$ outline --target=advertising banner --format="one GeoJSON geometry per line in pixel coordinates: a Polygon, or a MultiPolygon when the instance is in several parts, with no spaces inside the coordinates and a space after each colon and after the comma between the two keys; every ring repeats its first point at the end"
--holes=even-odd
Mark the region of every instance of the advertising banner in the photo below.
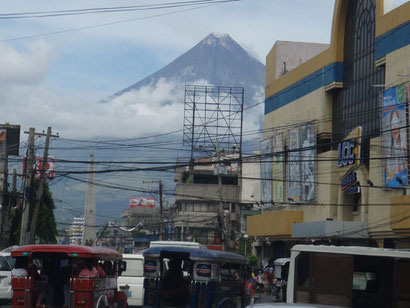
{"type": "Polygon", "coordinates": [[[155,206],[155,198],[149,197],[133,197],[129,199],[129,207],[132,208],[136,207],[143,208],[154,208],[155,206]]]}
{"type": "Polygon", "coordinates": [[[302,201],[310,201],[315,200],[316,194],[316,135],[315,126],[311,123],[300,128],[301,144],[301,155],[302,175],[301,179],[302,181],[301,185],[302,191],[302,201]]]}
{"type": "Polygon", "coordinates": [[[285,171],[285,158],[284,149],[283,134],[279,134],[273,137],[273,152],[274,152],[272,169],[273,177],[272,185],[273,193],[273,199],[272,197],[273,202],[284,202],[284,193],[285,171]]]}
{"type": "Polygon", "coordinates": [[[261,162],[260,174],[261,172],[261,199],[263,203],[271,203],[272,199],[272,154],[272,142],[272,138],[261,141],[260,146],[261,162]]]}
{"type": "MultiPolygon", "coordinates": [[[[48,179],[54,179],[55,175],[55,159],[51,158],[47,158],[47,163],[45,166],[45,178],[48,179]]],[[[43,158],[41,157],[36,157],[32,167],[34,172],[34,176],[35,180],[40,178],[41,170],[43,167],[43,158]]],[[[26,164],[27,160],[28,159],[24,158],[23,163],[23,174],[27,173],[26,172],[26,164]]]]}
{"type": "Polygon", "coordinates": [[[288,162],[289,160],[288,167],[288,198],[292,201],[301,201],[301,155],[300,151],[293,151],[300,148],[300,127],[289,130],[289,145],[288,162]]]}
{"type": "Polygon", "coordinates": [[[400,188],[408,184],[408,152],[407,145],[406,112],[407,92],[406,85],[402,84],[383,91],[382,102],[382,122],[381,126],[382,136],[382,151],[384,160],[384,186],[388,188],[400,188]]]}

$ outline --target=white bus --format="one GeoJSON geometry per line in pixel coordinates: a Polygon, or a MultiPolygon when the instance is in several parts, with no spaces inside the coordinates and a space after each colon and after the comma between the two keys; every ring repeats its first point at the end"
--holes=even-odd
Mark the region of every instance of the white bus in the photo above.
{"type": "Polygon", "coordinates": [[[364,247],[296,245],[292,248],[287,290],[287,303],[309,303],[335,305],[346,307],[363,308],[393,308],[410,307],[410,252],[390,249],[364,247]]]}

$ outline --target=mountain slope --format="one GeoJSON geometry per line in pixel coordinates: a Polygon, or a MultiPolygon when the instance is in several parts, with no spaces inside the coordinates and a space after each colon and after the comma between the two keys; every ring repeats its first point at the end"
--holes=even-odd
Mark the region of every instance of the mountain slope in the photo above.
{"type": "Polygon", "coordinates": [[[245,87],[245,105],[249,105],[252,103],[254,96],[263,90],[265,82],[265,66],[247,52],[227,34],[223,35],[210,34],[196,45],[192,48],[158,71],[138,82],[116,93],[109,98],[111,99],[131,91],[136,91],[145,86],[152,86],[158,83],[159,79],[164,79],[177,82],[182,89],[186,84],[190,84],[200,81],[207,81],[209,85],[222,86],[234,86],[245,87]]]}

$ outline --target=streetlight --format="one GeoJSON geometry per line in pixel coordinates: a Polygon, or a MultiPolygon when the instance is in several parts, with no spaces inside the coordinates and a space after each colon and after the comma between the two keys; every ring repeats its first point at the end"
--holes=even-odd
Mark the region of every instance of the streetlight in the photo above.
{"type": "Polygon", "coordinates": [[[244,255],[246,259],[247,257],[247,243],[249,236],[246,234],[244,234],[243,237],[245,241],[245,251],[244,255]]]}

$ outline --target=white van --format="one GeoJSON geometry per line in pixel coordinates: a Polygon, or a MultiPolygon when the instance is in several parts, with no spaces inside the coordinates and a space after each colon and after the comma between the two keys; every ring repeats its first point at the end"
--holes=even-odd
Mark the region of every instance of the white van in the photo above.
{"type": "Polygon", "coordinates": [[[144,278],[143,276],[144,272],[143,267],[143,263],[144,257],[140,254],[123,254],[123,259],[126,263],[126,271],[123,271],[121,275],[117,278],[118,289],[124,291],[128,290],[128,306],[143,306],[143,289],[144,278]]]}
{"type": "Polygon", "coordinates": [[[0,252],[0,305],[4,303],[10,303],[12,299],[11,276],[11,271],[14,266],[14,259],[10,256],[10,252],[0,252]]]}
{"type": "Polygon", "coordinates": [[[150,248],[153,247],[164,247],[162,246],[171,247],[183,247],[192,248],[207,249],[207,247],[201,244],[196,242],[182,241],[151,241],[150,244],[150,248]]]}

